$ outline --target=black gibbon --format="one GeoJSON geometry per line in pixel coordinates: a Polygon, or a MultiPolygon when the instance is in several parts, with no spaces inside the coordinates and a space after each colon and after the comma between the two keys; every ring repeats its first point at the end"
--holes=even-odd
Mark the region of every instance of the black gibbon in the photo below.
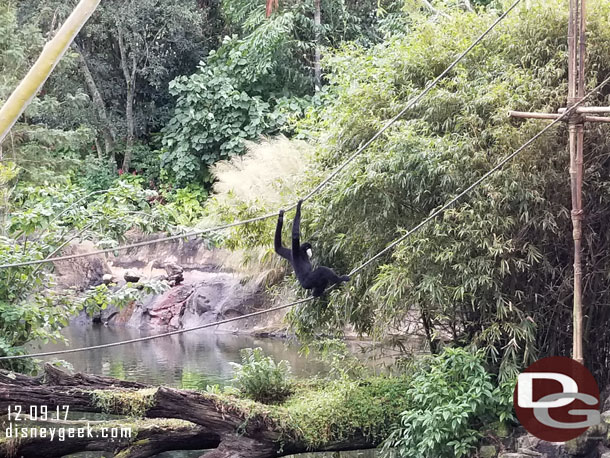
{"type": "Polygon", "coordinates": [[[330,268],[323,266],[317,267],[314,271],[310,259],[312,255],[311,244],[307,242],[300,245],[300,226],[302,199],[298,202],[292,230],[292,249],[288,249],[282,245],[282,233],[284,211],[280,209],[275,235],[275,252],[290,262],[295,272],[296,277],[303,288],[313,290],[313,296],[318,297],[322,295],[327,287],[336,284],[349,281],[350,277],[347,275],[339,276],[330,268]]]}

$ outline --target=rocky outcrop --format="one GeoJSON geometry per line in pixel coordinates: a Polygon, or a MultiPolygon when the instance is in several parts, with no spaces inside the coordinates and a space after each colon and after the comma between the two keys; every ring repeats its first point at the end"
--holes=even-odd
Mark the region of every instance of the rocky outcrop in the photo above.
{"type": "MultiPolygon", "coordinates": [[[[264,286],[255,280],[245,281],[241,275],[231,272],[211,272],[190,271],[185,272],[183,284],[175,287],[158,296],[150,297],[141,304],[137,304],[127,324],[139,328],[168,328],[179,329],[197,326],[248,313],[265,305],[265,296],[262,292],[264,286]]],[[[221,329],[228,330],[242,329],[249,327],[247,322],[232,326],[226,325],[221,329]]]]}
{"type": "Polygon", "coordinates": [[[602,413],[602,421],[599,425],[590,428],[582,435],[577,438],[567,442],[549,442],[539,439],[519,428],[510,436],[498,439],[503,445],[484,445],[480,447],[478,456],[488,458],[531,458],[535,457],[542,458],[610,458],[610,411],[602,413]]]}
{"type": "MultiPolygon", "coordinates": [[[[263,292],[273,271],[244,272],[236,267],[235,255],[228,251],[208,248],[202,239],[190,240],[179,240],[144,246],[121,253],[116,257],[112,255],[82,258],[58,264],[58,272],[63,282],[61,287],[76,287],[82,290],[102,282],[109,277],[121,285],[128,281],[133,283],[154,278],[167,280],[172,288],[159,295],[152,295],[121,310],[109,307],[92,317],[94,322],[100,322],[107,325],[124,325],[141,329],[183,329],[242,315],[272,304],[263,292]]],[[[266,334],[282,334],[284,313],[274,313],[269,315],[219,326],[216,330],[231,331],[260,332],[266,334]]],[[[79,245],[71,248],[71,252],[81,252],[96,249],[90,242],[86,242],[84,248],[79,245]]],[[[127,243],[139,242],[145,239],[132,234],[127,243]]],[[[85,313],[75,321],[82,323],[92,320],[85,313]]]]}
{"type": "MultiPolygon", "coordinates": [[[[57,286],[64,289],[73,288],[79,291],[83,291],[93,286],[101,284],[105,275],[111,274],[111,269],[103,255],[94,255],[85,257],[61,261],[54,262],[57,286]]],[[[82,241],[84,242],[71,244],[62,250],[61,255],[69,255],[85,253],[90,253],[98,249],[92,242],[88,241],[82,241]]]]}

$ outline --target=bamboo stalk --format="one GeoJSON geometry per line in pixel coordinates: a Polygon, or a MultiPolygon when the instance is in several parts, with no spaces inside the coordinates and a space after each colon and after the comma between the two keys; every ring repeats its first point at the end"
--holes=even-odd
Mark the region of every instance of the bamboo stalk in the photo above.
{"type": "MultiPolygon", "coordinates": [[[[606,113],[610,113],[610,107],[600,107],[582,106],[578,106],[575,111],[578,113],[597,113],[601,114],[606,113]]],[[[557,112],[561,114],[563,113],[568,109],[566,108],[560,108],[557,112]]]]}
{"type": "Polygon", "coordinates": [[[583,118],[585,122],[593,122],[610,123],[610,117],[589,116],[588,116],[584,116],[583,118]]]}
{"type": "Polygon", "coordinates": [[[0,145],[12,127],[41,88],[78,33],[99,5],[100,0],[81,0],[74,10],[52,40],[47,43],[35,64],[4,104],[0,110],[0,145]]]}
{"type": "MultiPolygon", "coordinates": [[[[582,199],[583,170],[584,120],[576,114],[571,116],[569,129],[570,139],[570,173],[572,204],[571,216],[573,227],[574,255],[574,281],[573,304],[573,358],[580,363],[584,363],[583,348],[583,314],[582,291],[582,222],[584,218],[582,199]]],[[[585,58],[586,46],[585,35],[586,31],[585,0],[571,0],[571,15],[573,19],[573,35],[570,44],[571,48],[569,54],[571,60],[570,67],[574,69],[569,85],[572,97],[568,99],[568,106],[580,100],[584,96],[585,84],[585,58]]]]}
{"type": "Polygon", "coordinates": [[[545,119],[556,119],[562,116],[561,114],[549,113],[522,112],[518,111],[509,111],[508,113],[510,117],[522,118],[545,119]]]}

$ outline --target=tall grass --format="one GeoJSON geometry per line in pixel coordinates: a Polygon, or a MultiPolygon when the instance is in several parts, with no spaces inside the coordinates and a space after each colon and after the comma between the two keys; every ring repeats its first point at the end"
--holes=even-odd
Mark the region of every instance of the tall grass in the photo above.
{"type": "Polygon", "coordinates": [[[295,188],[299,177],[305,171],[311,152],[311,148],[306,142],[289,140],[284,135],[258,143],[247,142],[248,154],[217,163],[211,170],[217,180],[213,188],[216,200],[223,203],[229,199],[244,203],[258,201],[258,205],[266,206],[270,209],[289,201],[299,193],[295,188]]]}

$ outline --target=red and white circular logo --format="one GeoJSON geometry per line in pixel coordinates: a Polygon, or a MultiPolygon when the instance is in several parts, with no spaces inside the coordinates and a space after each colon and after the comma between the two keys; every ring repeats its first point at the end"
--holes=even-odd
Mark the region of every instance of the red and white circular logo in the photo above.
{"type": "Polygon", "coordinates": [[[519,375],[513,398],[517,418],[528,432],[543,440],[553,442],[564,442],[577,437],[585,432],[588,428],[601,422],[599,388],[593,376],[583,365],[568,357],[547,357],[534,363],[519,375]]]}

